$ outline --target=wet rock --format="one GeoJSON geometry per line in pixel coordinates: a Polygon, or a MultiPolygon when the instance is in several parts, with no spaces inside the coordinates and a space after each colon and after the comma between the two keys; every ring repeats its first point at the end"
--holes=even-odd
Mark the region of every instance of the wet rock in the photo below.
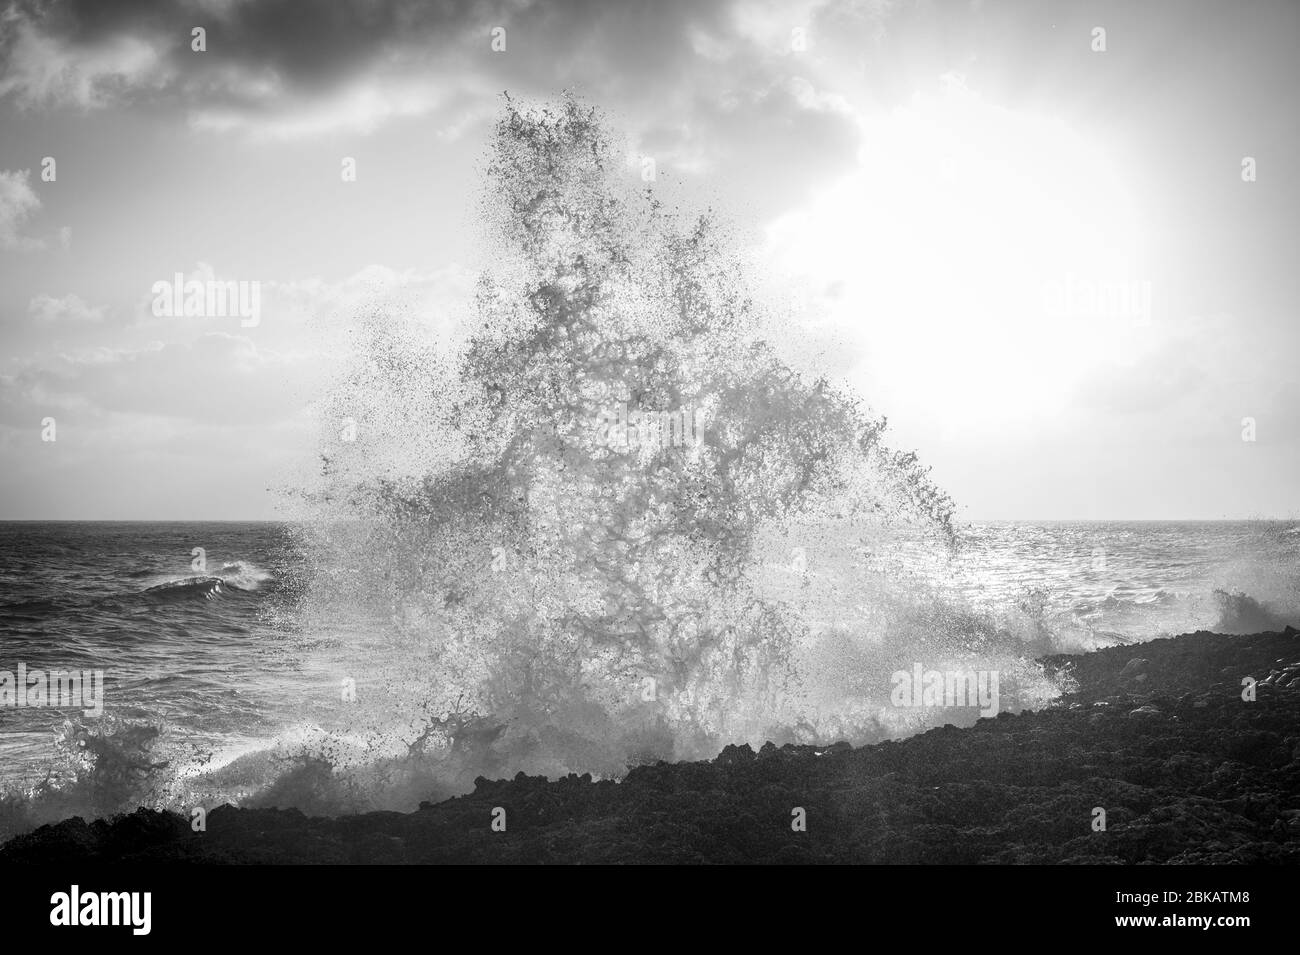
{"type": "Polygon", "coordinates": [[[1141,675],[1145,675],[1150,664],[1150,660],[1143,658],[1132,658],[1119,673],[1119,678],[1121,681],[1128,680],[1132,680],[1141,675]]]}
{"type": "Polygon", "coordinates": [[[1160,717],[1164,715],[1158,708],[1152,705],[1148,704],[1132,710],[1127,715],[1132,718],[1143,718],[1160,717]]]}
{"type": "Polygon", "coordinates": [[[725,747],[715,760],[716,765],[727,766],[745,764],[755,759],[755,754],[749,744],[742,744],[738,746],[733,744],[725,747]]]}
{"type": "Polygon", "coordinates": [[[97,858],[102,836],[94,832],[89,824],[78,816],[53,825],[41,826],[33,832],[13,839],[0,850],[0,862],[21,862],[63,865],[85,862],[97,858]]]}

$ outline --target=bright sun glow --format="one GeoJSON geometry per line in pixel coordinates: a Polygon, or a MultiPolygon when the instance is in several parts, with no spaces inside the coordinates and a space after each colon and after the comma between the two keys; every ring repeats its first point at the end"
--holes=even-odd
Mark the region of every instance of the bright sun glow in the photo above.
{"type": "Polygon", "coordinates": [[[803,279],[814,306],[862,346],[862,363],[853,376],[871,384],[867,392],[884,408],[905,409],[908,417],[940,416],[965,429],[991,419],[1001,422],[1060,406],[1086,373],[1113,359],[1120,339],[1130,355],[1150,321],[1150,287],[1142,267],[1139,233],[1131,203],[1111,161],[1101,151],[1054,119],[1016,113],[990,104],[952,80],[936,95],[917,95],[908,106],[864,122],[858,170],[773,226],[768,235],[779,269],[803,279]]]}

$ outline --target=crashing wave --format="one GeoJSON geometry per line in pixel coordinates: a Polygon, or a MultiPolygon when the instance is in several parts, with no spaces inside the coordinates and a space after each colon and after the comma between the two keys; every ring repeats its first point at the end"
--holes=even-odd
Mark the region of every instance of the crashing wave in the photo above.
{"type": "Polygon", "coordinates": [[[204,574],[184,576],[166,580],[148,587],[142,593],[151,599],[168,600],[181,600],[196,597],[211,600],[233,590],[246,593],[258,590],[264,582],[273,578],[271,574],[247,562],[237,561],[223,564],[217,575],[204,574]]]}
{"type": "MultiPolygon", "coordinates": [[[[1032,645],[1003,644],[995,629],[931,617],[929,633],[915,626],[887,563],[896,533],[941,555],[955,547],[952,504],[914,454],[889,447],[885,420],[831,381],[798,371],[787,359],[799,335],[776,341],[771,320],[747,290],[743,263],[712,216],[684,219],[628,184],[597,112],[567,100],[555,108],[524,109],[509,100],[492,146],[488,207],[497,254],[476,295],[478,317],[454,349],[439,347],[419,325],[381,314],[364,316],[354,364],[330,396],[326,417],[354,425],[342,441],[331,427],[318,480],[304,494],[309,516],[301,544],[315,571],[306,626],[386,633],[390,652],[371,657],[382,690],[358,706],[356,722],[413,746],[434,732],[496,771],[619,773],[640,759],[709,757],[727,742],[802,736],[866,740],[889,732],[889,674],[921,653],[964,666],[986,650],[1014,671],[1032,645]]],[[[1028,699],[1048,693],[1026,668],[1021,681],[1028,699]]]]}

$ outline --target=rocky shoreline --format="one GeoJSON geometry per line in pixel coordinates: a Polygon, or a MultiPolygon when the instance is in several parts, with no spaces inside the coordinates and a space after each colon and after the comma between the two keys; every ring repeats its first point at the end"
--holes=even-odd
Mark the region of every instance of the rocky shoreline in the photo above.
{"type": "Polygon", "coordinates": [[[0,848],[0,863],[176,862],[191,863],[1089,863],[1300,864],[1300,630],[1230,637],[1204,632],[1043,661],[1052,670],[1070,669],[1079,688],[1050,709],[981,720],[971,728],[944,727],[908,739],[865,747],[731,746],[712,761],[636,767],[619,783],[575,776],[478,782],[475,792],[407,813],[381,812],[316,819],[294,810],[218,808],[208,813],[206,833],[191,832],[189,820],[174,813],[143,810],[107,822],[70,819],[13,839],[0,848]],[[1244,677],[1257,679],[1254,701],[1243,700],[1244,677]],[[495,808],[505,809],[506,832],[492,830],[495,808]],[[796,808],[805,811],[806,831],[791,830],[796,808]]]}

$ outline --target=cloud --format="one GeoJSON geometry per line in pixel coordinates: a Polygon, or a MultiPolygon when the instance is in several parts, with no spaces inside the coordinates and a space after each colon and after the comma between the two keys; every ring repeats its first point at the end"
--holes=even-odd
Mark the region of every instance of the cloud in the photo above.
{"type": "Polygon", "coordinates": [[[29,184],[30,170],[0,170],[0,250],[31,250],[43,248],[45,244],[40,240],[21,235],[21,228],[41,206],[41,201],[29,184]]]}
{"type": "Polygon", "coordinates": [[[0,17],[0,97],[12,97],[23,107],[62,105],[88,109],[154,100],[181,105],[197,128],[225,130],[239,124],[276,135],[307,135],[328,128],[349,128],[363,112],[379,118],[424,113],[440,105],[449,84],[432,81],[451,78],[473,46],[487,49],[487,21],[500,22],[506,11],[486,15],[491,6],[465,0],[428,6],[399,0],[341,0],[306,10],[294,0],[127,0],[110,4],[89,0],[12,5],[0,17]],[[206,50],[194,51],[191,30],[204,28],[206,50]]]}
{"type": "Polygon", "coordinates": [[[362,313],[383,313],[412,320],[427,327],[436,335],[444,338],[452,333],[457,323],[466,317],[472,305],[476,274],[460,265],[425,272],[412,269],[399,271],[373,263],[339,282],[325,282],[319,279],[268,283],[266,288],[267,312],[271,319],[314,324],[323,331],[351,327],[356,316],[362,313]]]}
{"type": "Polygon", "coordinates": [[[156,342],[137,349],[94,348],[25,363],[15,373],[0,379],[0,406],[5,407],[4,421],[15,424],[39,419],[42,414],[74,413],[82,421],[99,420],[114,414],[142,415],[205,424],[263,427],[293,416],[304,402],[294,400],[298,388],[313,372],[311,355],[262,351],[248,337],[212,331],[187,342],[171,344],[156,342]]]}
{"type": "MultiPolygon", "coordinates": [[[[506,90],[520,101],[552,100],[566,90],[602,106],[638,156],[653,157],[666,184],[722,172],[728,192],[742,198],[747,214],[766,219],[801,199],[809,184],[835,178],[852,165],[862,133],[850,106],[826,91],[836,87],[834,66],[815,50],[796,54],[790,49],[790,23],[807,23],[822,35],[828,2],[807,0],[793,11],[763,0],[717,5],[678,0],[631,6],[586,0],[559,5],[532,0],[453,0],[435,5],[396,0],[338,0],[307,15],[291,0],[128,1],[111,4],[83,2],[15,7],[0,20],[0,95],[26,105],[155,111],[201,135],[279,142],[345,138],[367,136],[393,124],[418,122],[443,142],[486,133],[506,90]],[[190,50],[190,30],[201,24],[206,30],[206,53],[190,50]],[[505,50],[493,51],[493,29],[505,29],[505,50]]],[[[835,22],[836,41],[856,25],[835,22]]]]}
{"type": "MultiPolygon", "coordinates": [[[[427,327],[435,337],[447,341],[472,305],[476,273],[461,264],[428,271],[409,269],[401,271],[373,263],[340,280],[331,282],[318,277],[280,281],[259,281],[260,319],[255,336],[262,342],[282,337],[299,342],[304,331],[311,333],[313,346],[326,353],[340,346],[360,314],[385,314],[410,320],[427,327]]],[[[133,326],[148,335],[169,338],[212,330],[215,323],[226,323],[233,331],[240,317],[156,316],[152,313],[153,290],[144,290],[135,305],[133,326]]],[[[252,277],[219,273],[210,263],[199,262],[193,270],[183,274],[183,282],[211,282],[252,281],[252,277]]],[[[158,279],[174,283],[174,273],[158,279]]]]}
{"type": "MultiPolygon", "coordinates": [[[[58,4],[15,5],[0,20],[0,98],[11,96],[21,105],[72,105],[86,110],[124,102],[180,110],[193,130],[212,133],[244,132],[259,138],[294,139],[340,133],[370,133],[387,121],[433,115],[447,139],[491,113],[503,88],[524,96],[553,97],[565,88],[594,96],[614,108],[632,107],[661,132],[675,130],[685,139],[671,147],[683,156],[701,150],[685,140],[705,132],[705,123],[691,121],[695,108],[711,103],[700,91],[716,91],[716,103],[790,78],[789,22],[812,22],[825,3],[811,0],[792,13],[761,0],[723,6],[676,0],[630,7],[586,0],[559,5],[531,0],[453,0],[433,5],[400,0],[335,0],[305,13],[298,0],[126,0],[113,3],[75,0],[58,4]],[[189,31],[198,25],[206,29],[206,52],[192,51],[189,31]],[[492,30],[505,28],[505,50],[492,50],[492,30]]],[[[823,104],[799,95],[798,107],[815,111],[823,104]]]]}
{"type": "Polygon", "coordinates": [[[1269,420],[1273,433],[1293,433],[1297,423],[1297,385],[1287,376],[1259,375],[1262,329],[1254,321],[1229,313],[1179,315],[1176,320],[1157,321],[1111,361],[1077,383],[1073,405],[1083,413],[1098,413],[1107,420],[1126,420],[1143,415],[1157,421],[1167,435],[1206,437],[1234,430],[1243,415],[1269,420]]]}
{"type": "Polygon", "coordinates": [[[45,322],[97,323],[102,321],[107,309],[102,306],[90,306],[75,294],[69,294],[57,299],[47,294],[41,294],[31,299],[28,309],[29,314],[45,322]]]}
{"type": "Polygon", "coordinates": [[[108,105],[128,93],[147,87],[157,87],[166,83],[169,73],[165,60],[166,50],[153,38],[124,34],[107,35],[85,43],[42,31],[36,21],[27,19],[12,6],[0,19],[0,51],[6,64],[0,78],[0,96],[13,95],[21,105],[28,107],[63,103],[87,109],[108,105]]]}
{"type": "Polygon", "coordinates": [[[198,131],[213,132],[247,131],[260,139],[290,140],[341,132],[368,134],[393,119],[426,115],[447,104],[454,91],[451,83],[442,80],[399,77],[372,77],[321,94],[274,97],[264,97],[255,93],[239,101],[199,107],[190,112],[189,125],[198,131]]]}

